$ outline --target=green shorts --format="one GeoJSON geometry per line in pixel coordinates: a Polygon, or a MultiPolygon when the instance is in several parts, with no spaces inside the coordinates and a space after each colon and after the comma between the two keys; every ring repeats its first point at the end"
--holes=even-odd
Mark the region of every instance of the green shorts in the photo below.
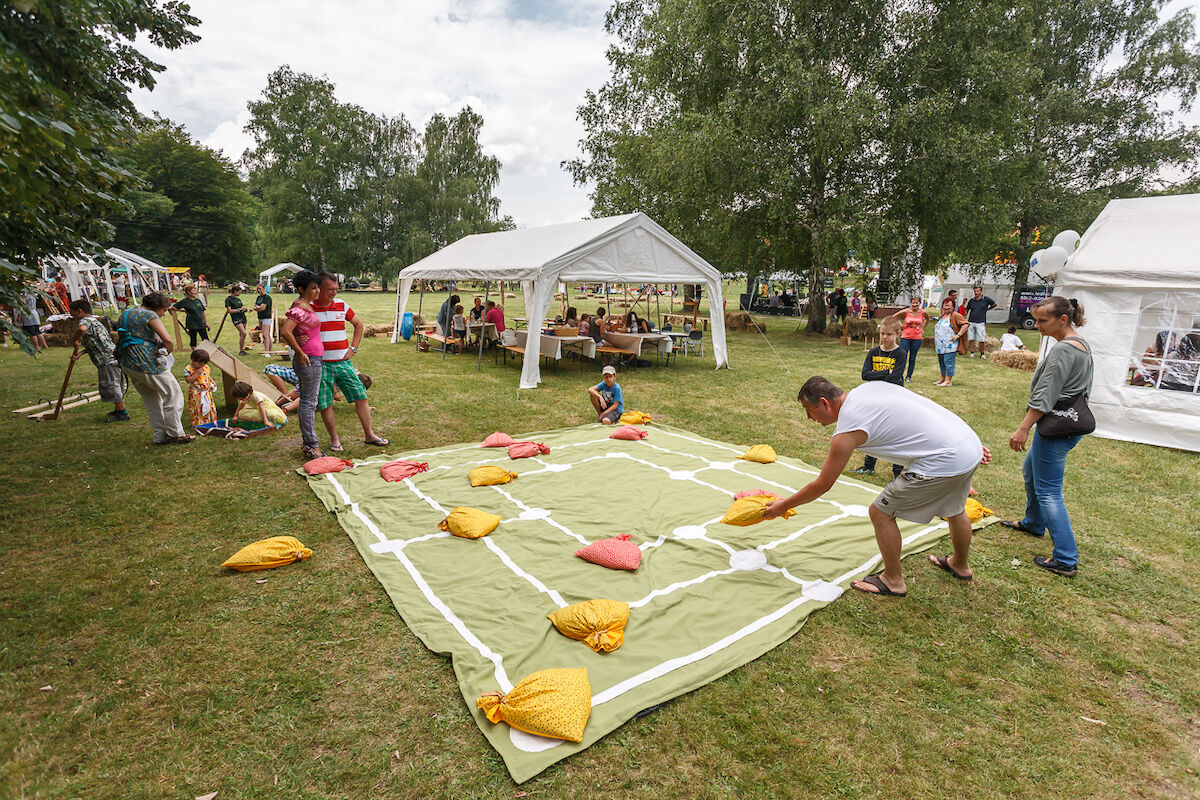
{"type": "Polygon", "coordinates": [[[346,401],[350,403],[366,399],[366,389],[359,377],[356,369],[350,359],[322,363],[321,381],[318,393],[317,406],[320,411],[333,405],[333,397],[335,384],[341,391],[346,401]]]}

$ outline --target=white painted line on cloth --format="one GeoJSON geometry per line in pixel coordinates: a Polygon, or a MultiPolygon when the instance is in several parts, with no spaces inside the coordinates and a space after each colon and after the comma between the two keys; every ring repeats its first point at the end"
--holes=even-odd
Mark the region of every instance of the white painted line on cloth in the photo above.
{"type": "Polygon", "coordinates": [[[815,528],[831,523],[839,519],[849,516],[847,512],[843,512],[807,526],[796,531],[783,538],[760,545],[756,549],[764,552],[771,549],[794,540],[815,528]]]}
{"type": "Polygon", "coordinates": [[[561,608],[569,605],[556,590],[550,589],[532,575],[518,566],[489,536],[485,536],[482,540],[489,550],[496,554],[505,565],[514,573],[528,582],[540,592],[546,594],[561,608]]]}
{"type": "Polygon", "coordinates": [[[646,605],[655,598],[672,593],[677,590],[701,583],[718,576],[731,574],[738,570],[730,569],[718,571],[713,571],[689,580],[673,583],[666,587],[654,590],[641,599],[629,602],[630,608],[639,608],[646,605]]]}
{"type": "MultiPolygon", "coordinates": [[[[436,595],[415,566],[401,549],[392,553],[403,565],[419,590],[427,600],[460,635],[470,645],[494,665],[494,676],[502,691],[506,693],[512,689],[512,684],[503,667],[502,656],[494,652],[483,643],[449,607],[436,595]]],[[[356,503],[351,503],[351,510],[381,542],[388,540],[374,522],[359,510],[356,503]]],[[[348,500],[349,497],[333,475],[329,473],[328,477],[341,496],[348,500]]]]}

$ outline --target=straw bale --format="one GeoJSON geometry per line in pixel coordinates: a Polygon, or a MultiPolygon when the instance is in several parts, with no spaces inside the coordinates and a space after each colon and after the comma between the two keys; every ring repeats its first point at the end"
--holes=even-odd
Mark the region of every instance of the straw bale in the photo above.
{"type": "Polygon", "coordinates": [[[991,358],[992,362],[999,365],[1024,371],[1032,372],[1036,369],[1038,361],[1038,355],[1035,351],[1023,350],[996,352],[991,358]]]}

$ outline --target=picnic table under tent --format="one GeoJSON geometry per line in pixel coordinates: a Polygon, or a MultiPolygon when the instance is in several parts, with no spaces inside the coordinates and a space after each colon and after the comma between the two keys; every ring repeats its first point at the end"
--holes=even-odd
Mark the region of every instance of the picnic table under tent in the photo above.
{"type": "Polygon", "coordinates": [[[1055,279],[1055,295],[1077,299],[1084,307],[1086,326],[1080,331],[1094,354],[1094,381],[1088,403],[1096,418],[1096,436],[1200,452],[1200,357],[1195,346],[1200,339],[1200,194],[1111,200],[1089,227],[1055,279]],[[1155,360],[1144,353],[1161,341],[1167,352],[1155,360]],[[1151,365],[1152,378],[1137,385],[1132,376],[1151,365]]]}
{"type": "MultiPolygon", "coordinates": [[[[703,284],[714,302],[721,297],[721,275],[707,262],[646,215],[637,213],[526,229],[467,236],[400,271],[392,343],[399,342],[402,318],[415,280],[462,281],[519,281],[524,295],[526,315],[531,321],[545,318],[561,282],[637,284],[703,284]]],[[[719,308],[711,316],[711,347],[717,368],[728,368],[724,320],[719,308]]],[[[528,347],[524,354],[519,388],[536,388],[540,380],[540,348],[528,347]]]]}

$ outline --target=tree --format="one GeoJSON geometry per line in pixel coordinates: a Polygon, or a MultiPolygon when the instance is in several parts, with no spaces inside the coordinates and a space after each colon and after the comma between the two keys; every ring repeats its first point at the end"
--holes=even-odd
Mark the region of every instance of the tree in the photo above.
{"type": "Polygon", "coordinates": [[[1023,3],[1014,8],[1013,25],[1029,34],[1012,56],[1021,69],[1021,101],[1012,114],[1021,125],[1016,142],[1001,158],[1009,230],[1017,231],[1014,283],[1017,288],[1026,282],[1034,238],[1039,229],[1051,234],[1069,227],[1082,231],[1109,199],[1160,192],[1170,185],[1161,176],[1179,171],[1194,179],[1200,146],[1200,129],[1179,123],[1173,106],[1184,113],[1192,107],[1200,80],[1200,50],[1194,43],[1194,17],[1188,9],[1167,18],[1160,16],[1166,0],[1088,0],[1066,6],[1023,3]]]}
{"type": "Polygon", "coordinates": [[[174,49],[199,39],[190,29],[199,23],[183,2],[150,0],[16,0],[0,6],[0,282],[1,301],[12,302],[14,289],[31,277],[39,260],[56,255],[77,255],[98,250],[112,232],[105,219],[123,210],[124,196],[131,184],[130,176],[115,163],[108,150],[139,116],[129,97],[130,86],[152,89],[155,73],[164,69],[141,53],[132,43],[141,35],[159,47],[174,49]]]}
{"type": "Polygon", "coordinates": [[[141,127],[117,152],[118,162],[139,179],[141,188],[131,197],[133,212],[109,220],[116,227],[112,244],[168,265],[191,266],[215,282],[223,283],[246,278],[252,266],[252,237],[246,214],[255,204],[232,165],[224,157],[192,141],[186,132],[166,119],[157,118],[141,127]]]}
{"type": "Polygon", "coordinates": [[[348,176],[353,168],[350,132],[360,128],[361,109],[337,103],[332,82],[293,71],[287,64],[270,75],[261,99],[248,103],[251,119],[244,129],[253,136],[255,145],[243,155],[243,162],[250,171],[251,188],[265,203],[263,220],[264,250],[268,260],[291,261],[309,266],[345,271],[356,263],[353,253],[354,233],[349,217],[348,176]]]}
{"type": "MultiPolygon", "coordinates": [[[[608,13],[606,26],[619,43],[608,52],[613,75],[598,93],[590,93],[578,113],[588,132],[581,145],[587,157],[566,165],[578,183],[594,183],[593,203],[596,214],[644,210],[680,232],[721,269],[756,271],[765,263],[808,270],[810,298],[822,298],[825,275],[843,263],[857,231],[876,210],[870,167],[878,158],[879,93],[875,85],[887,17],[885,5],[866,1],[715,4],[692,0],[623,0],[608,13]]],[[[825,329],[824,303],[812,302],[808,330],[825,329]]]]}

